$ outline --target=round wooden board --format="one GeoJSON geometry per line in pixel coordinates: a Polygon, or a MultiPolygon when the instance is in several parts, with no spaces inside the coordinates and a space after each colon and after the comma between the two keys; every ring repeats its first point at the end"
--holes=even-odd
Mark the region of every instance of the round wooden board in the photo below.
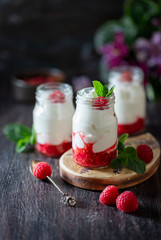
{"type": "Polygon", "coordinates": [[[83,167],[77,164],[73,160],[72,149],[69,150],[62,155],[59,161],[60,176],[66,181],[71,184],[78,187],[86,189],[95,190],[102,190],[108,185],[115,185],[118,189],[130,187],[138,184],[146,180],[152,176],[157,170],[159,166],[160,160],[160,146],[156,139],[150,133],[146,133],[135,137],[129,137],[126,142],[126,145],[136,147],[140,144],[148,144],[153,150],[154,158],[150,163],[146,165],[146,170],[144,174],[138,174],[124,167],[120,173],[114,173],[113,169],[109,167],[100,169],[91,169],[83,167]]]}

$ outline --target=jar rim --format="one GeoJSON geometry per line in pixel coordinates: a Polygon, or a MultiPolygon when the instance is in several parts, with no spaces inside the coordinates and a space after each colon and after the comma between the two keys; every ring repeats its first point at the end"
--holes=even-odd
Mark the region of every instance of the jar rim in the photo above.
{"type": "Polygon", "coordinates": [[[114,83],[119,82],[123,84],[128,84],[139,83],[143,83],[144,75],[144,74],[141,68],[140,68],[136,66],[131,66],[126,65],[122,66],[114,67],[109,73],[108,80],[110,83],[114,83]],[[124,72],[130,72],[132,77],[132,81],[121,81],[121,77],[124,72]]]}
{"type": "Polygon", "coordinates": [[[50,83],[46,83],[39,85],[36,89],[36,99],[39,99],[42,95],[43,93],[47,93],[44,95],[44,99],[49,100],[49,98],[48,98],[50,94],[54,91],[59,90],[64,93],[64,94],[66,98],[74,96],[73,95],[73,91],[72,86],[66,83],[52,82],[50,83]]]}
{"type": "MultiPolygon", "coordinates": [[[[76,103],[80,103],[84,104],[83,103],[88,105],[92,105],[95,108],[100,108],[100,106],[95,106],[91,104],[93,104],[93,100],[97,98],[98,97],[89,97],[85,94],[87,94],[93,90],[94,90],[94,87],[87,87],[89,88],[84,88],[78,91],[77,94],[76,99],[76,103]]],[[[105,105],[106,108],[108,106],[114,104],[115,96],[113,92],[109,97],[103,97],[108,100],[106,104],[105,105]]]]}

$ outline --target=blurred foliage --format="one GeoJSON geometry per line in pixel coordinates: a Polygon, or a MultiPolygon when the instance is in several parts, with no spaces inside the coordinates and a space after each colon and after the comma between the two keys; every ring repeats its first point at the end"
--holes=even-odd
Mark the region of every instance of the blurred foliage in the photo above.
{"type": "Polygon", "coordinates": [[[157,1],[157,4],[155,1],[149,0],[126,0],[124,4],[124,15],[122,19],[118,20],[113,20],[105,22],[97,31],[95,35],[94,42],[96,50],[99,52],[99,47],[105,44],[106,43],[113,41],[114,37],[114,33],[120,31],[124,33],[126,42],[128,45],[132,45],[136,39],[136,38],[140,37],[144,37],[149,38],[154,31],[156,31],[161,28],[160,24],[161,20],[161,0],[157,1]]]}

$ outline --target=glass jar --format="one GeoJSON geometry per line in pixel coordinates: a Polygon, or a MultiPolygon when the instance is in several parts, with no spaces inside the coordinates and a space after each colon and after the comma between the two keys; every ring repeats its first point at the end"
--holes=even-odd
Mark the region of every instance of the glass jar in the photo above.
{"type": "Polygon", "coordinates": [[[74,108],[72,99],[73,95],[72,87],[68,84],[56,83],[47,83],[41,85],[37,87],[36,94],[36,102],[35,107],[33,111],[33,123],[37,138],[36,149],[43,154],[47,156],[54,157],[59,157],[66,151],[72,147],[72,119],[74,112],[74,108]]]}
{"type": "Polygon", "coordinates": [[[144,77],[143,73],[141,69],[137,67],[121,66],[123,67],[118,67],[113,69],[109,74],[109,85],[115,85],[114,94],[115,92],[115,110],[118,120],[118,133],[119,135],[124,133],[135,134],[140,132],[144,130],[145,124],[146,101],[145,90],[144,91],[143,81],[143,77],[144,77]]]}
{"type": "Polygon", "coordinates": [[[76,163],[85,167],[96,168],[109,166],[111,160],[116,157],[117,151],[117,119],[114,110],[114,94],[107,98],[99,97],[98,99],[95,95],[97,95],[92,87],[80,90],[77,94],[77,105],[75,113],[73,117],[73,129],[72,140],[73,158],[76,163]],[[102,98],[104,100],[99,100],[102,98]]]}

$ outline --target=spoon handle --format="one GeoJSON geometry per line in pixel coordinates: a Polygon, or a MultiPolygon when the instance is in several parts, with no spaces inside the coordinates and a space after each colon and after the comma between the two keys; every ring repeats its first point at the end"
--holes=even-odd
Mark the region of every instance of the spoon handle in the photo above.
{"type": "Polygon", "coordinates": [[[62,195],[61,202],[65,204],[67,204],[71,206],[75,206],[76,202],[76,201],[75,197],[73,197],[69,194],[65,194],[58,186],[49,176],[45,177],[53,184],[62,195]]]}
{"type": "Polygon", "coordinates": [[[48,176],[47,177],[47,178],[57,189],[63,196],[64,194],[64,193],[53,180],[48,176]]]}

